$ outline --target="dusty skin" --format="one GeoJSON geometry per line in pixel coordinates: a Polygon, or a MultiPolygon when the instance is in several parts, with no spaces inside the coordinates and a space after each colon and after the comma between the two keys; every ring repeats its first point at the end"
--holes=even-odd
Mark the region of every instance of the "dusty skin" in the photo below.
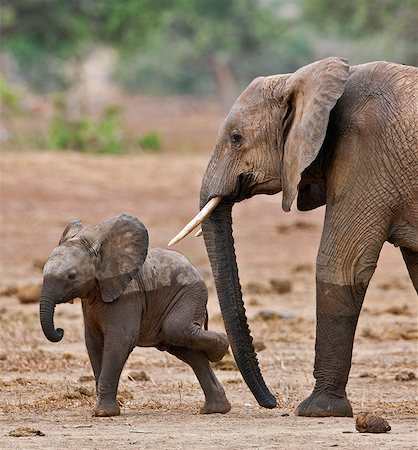
{"type": "MultiPolygon", "coordinates": [[[[58,344],[49,343],[40,330],[37,304],[21,304],[14,295],[0,295],[0,449],[64,448],[69,449],[92,448],[230,448],[314,448],[411,449],[417,447],[417,379],[395,380],[396,375],[407,369],[418,375],[416,355],[417,344],[416,297],[398,249],[386,244],[365,300],[355,340],[353,363],[347,391],[355,413],[373,411],[387,419],[392,429],[389,433],[377,435],[357,433],[354,419],[295,417],[294,407],[310,392],[313,385],[312,366],[314,351],[314,266],[324,211],[283,213],[279,197],[260,196],[234,208],[235,237],[240,272],[251,330],[256,341],[262,341],[266,347],[258,356],[267,383],[279,400],[279,408],[272,410],[260,409],[237,371],[216,371],[233,407],[227,415],[200,416],[198,412],[204,398],[191,369],[166,353],[151,349],[135,348],[122,374],[119,392],[122,415],[114,418],[93,418],[90,413],[95,403],[92,375],[84,344],[81,304],[57,305],[55,324],[65,329],[64,339],[58,344]],[[42,431],[46,436],[12,437],[9,432],[19,427],[27,427],[42,431]],[[149,381],[136,381],[130,373],[145,371],[149,381]],[[269,309],[282,314],[258,313],[269,309]],[[284,284],[288,287],[282,290],[276,287],[284,284]]],[[[123,212],[140,218],[148,228],[151,246],[164,246],[197,210],[198,189],[211,147],[208,143],[208,154],[173,154],[112,157],[49,153],[1,154],[1,257],[0,290],[40,282],[42,278],[39,261],[47,258],[70,219],[81,218],[86,224],[94,224],[123,212]]],[[[177,246],[199,268],[209,287],[210,330],[224,331],[202,238],[190,236],[177,246]]]]}

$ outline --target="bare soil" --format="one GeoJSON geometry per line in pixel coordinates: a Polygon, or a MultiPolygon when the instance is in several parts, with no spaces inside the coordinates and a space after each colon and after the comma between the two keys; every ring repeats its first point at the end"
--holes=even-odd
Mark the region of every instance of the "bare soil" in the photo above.
{"type": "MultiPolygon", "coordinates": [[[[357,331],[348,390],[355,414],[365,411],[376,412],[388,420],[392,430],[386,434],[360,434],[355,429],[355,420],[350,418],[302,418],[294,416],[294,408],[312,390],[315,322],[315,257],[319,243],[324,210],[284,213],[280,206],[280,196],[260,196],[234,207],[234,228],[240,274],[251,329],[257,345],[266,348],[259,352],[259,359],[266,381],[279,400],[279,408],[272,410],[260,409],[237,370],[215,370],[232,404],[232,411],[225,415],[202,416],[198,414],[203,394],[190,368],[169,355],[153,349],[135,349],[122,374],[119,392],[123,415],[113,418],[94,418],[89,415],[95,401],[91,368],[84,345],[81,307],[79,302],[57,306],[56,325],[65,328],[65,338],[58,344],[49,343],[40,330],[37,303],[21,303],[16,296],[17,288],[42,282],[42,263],[57,244],[64,228],[70,219],[79,218],[89,225],[123,212],[139,217],[149,229],[151,246],[165,246],[170,239],[197,212],[200,181],[209,155],[166,152],[160,155],[96,156],[72,153],[34,152],[1,155],[0,368],[0,448],[64,448],[68,449],[93,448],[287,448],[417,448],[417,378],[398,376],[405,369],[417,375],[417,298],[398,249],[386,244],[368,291],[357,331]],[[19,427],[32,428],[46,434],[17,437],[8,434],[19,427]],[[143,370],[148,377],[129,375],[143,370]]],[[[222,330],[223,326],[202,238],[189,237],[177,246],[202,273],[209,287],[210,329],[222,330]]]]}

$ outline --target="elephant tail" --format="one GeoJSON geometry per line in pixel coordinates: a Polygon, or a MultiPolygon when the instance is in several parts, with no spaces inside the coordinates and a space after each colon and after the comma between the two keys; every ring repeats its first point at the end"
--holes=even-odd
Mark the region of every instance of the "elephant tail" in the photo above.
{"type": "Polygon", "coordinates": [[[207,307],[206,306],[204,321],[204,328],[207,332],[208,328],[208,324],[209,320],[207,307]]]}

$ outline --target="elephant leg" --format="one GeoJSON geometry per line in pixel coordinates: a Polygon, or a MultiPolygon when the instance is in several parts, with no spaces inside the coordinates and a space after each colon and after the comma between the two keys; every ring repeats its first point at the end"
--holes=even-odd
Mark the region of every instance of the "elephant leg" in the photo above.
{"type": "Polygon", "coordinates": [[[402,255],[405,262],[411,279],[416,291],[418,292],[418,252],[401,246],[402,255]]]}
{"type": "Polygon", "coordinates": [[[209,360],[215,362],[221,360],[227,351],[229,344],[227,336],[223,333],[219,333],[202,329],[202,324],[206,315],[207,293],[206,286],[199,285],[190,287],[188,291],[184,293],[171,313],[166,319],[162,327],[163,339],[171,345],[178,347],[186,347],[191,349],[203,351],[209,360]]]}
{"type": "MultiPolygon", "coordinates": [[[[343,222],[349,226],[335,227],[336,216],[326,218],[322,239],[317,261],[317,310],[314,376],[316,383],[312,394],[300,404],[296,410],[296,415],[305,416],[352,416],[353,412],[345,390],[350,370],[354,337],[359,315],[367,287],[375,268],[381,248],[385,240],[385,223],[381,226],[374,224],[372,220],[365,226],[361,224],[361,219],[349,221],[345,218],[343,222]]],[[[345,216],[341,213],[338,218],[345,216]]]]}
{"type": "Polygon", "coordinates": [[[226,413],[231,410],[231,405],[227,399],[223,388],[217,379],[209,363],[206,355],[202,351],[194,350],[189,348],[172,346],[167,351],[184,362],[190,365],[196,375],[205,395],[205,402],[203,406],[200,410],[200,414],[222,413],[226,413]]]}
{"type": "Polygon", "coordinates": [[[96,394],[98,394],[98,383],[102,367],[102,363],[104,342],[102,333],[99,330],[89,327],[87,323],[85,326],[85,340],[88,353],[89,357],[93,370],[96,382],[96,394]]]}
{"type": "Polygon", "coordinates": [[[120,377],[123,367],[129,355],[135,346],[136,339],[127,333],[123,333],[124,330],[120,329],[121,332],[105,335],[104,346],[101,371],[97,385],[97,390],[98,400],[93,412],[93,416],[105,417],[119,415],[120,411],[116,396],[120,377]]]}
{"type": "Polygon", "coordinates": [[[200,325],[193,324],[184,331],[185,335],[183,337],[181,333],[172,333],[170,339],[170,343],[177,345],[204,352],[209,361],[216,362],[221,360],[228,350],[229,344],[228,337],[224,334],[211,331],[203,330],[200,325]]]}

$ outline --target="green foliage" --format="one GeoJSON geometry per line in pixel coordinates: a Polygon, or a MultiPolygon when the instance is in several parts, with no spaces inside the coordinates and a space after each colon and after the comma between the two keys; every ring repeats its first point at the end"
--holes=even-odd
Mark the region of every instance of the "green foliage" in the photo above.
{"type": "MultiPolygon", "coordinates": [[[[34,87],[46,90],[62,89],[69,83],[68,68],[73,68],[95,46],[103,43],[117,49],[119,56],[117,79],[129,89],[153,94],[184,93],[218,93],[225,89],[225,84],[243,86],[257,75],[291,71],[313,59],[315,52],[324,40],[335,43],[340,39],[356,43],[363,52],[366,43],[374,43],[366,55],[398,60],[413,65],[418,63],[417,29],[418,17],[417,0],[156,0],[2,0],[1,29],[1,46],[13,54],[19,63],[23,74],[34,87]]],[[[342,45],[336,48],[343,50],[347,48],[342,45]]]]}
{"type": "Polygon", "coordinates": [[[123,143],[117,120],[118,118],[118,109],[111,108],[106,111],[104,118],[96,123],[85,117],[74,119],[69,119],[62,113],[52,120],[49,132],[49,143],[52,148],[63,150],[74,150],[82,152],[94,152],[112,154],[120,154],[123,143]]]}
{"type": "Polygon", "coordinates": [[[2,0],[1,28],[2,46],[14,55],[22,68],[27,79],[38,89],[53,89],[65,87],[67,80],[63,62],[72,57],[84,54],[84,50],[96,39],[95,12],[95,2],[91,0],[2,0]]]}
{"type": "Polygon", "coordinates": [[[19,109],[18,103],[19,101],[19,95],[16,90],[11,87],[1,75],[0,78],[0,100],[1,104],[8,109],[13,112],[17,112],[19,109]]]}
{"type": "Polygon", "coordinates": [[[385,46],[387,55],[398,53],[406,64],[418,65],[418,4],[417,0],[341,0],[337,2],[332,0],[303,0],[304,19],[312,21],[323,33],[340,36],[356,41],[362,39],[366,42],[376,37],[381,46],[385,46]]]}
{"type": "Polygon", "coordinates": [[[159,19],[156,25],[148,31],[146,40],[137,39],[137,47],[130,51],[130,45],[120,54],[121,58],[117,74],[120,81],[129,89],[153,94],[182,93],[215,93],[222,89],[222,76],[230,78],[239,85],[245,85],[253,78],[261,73],[275,73],[289,70],[299,65],[300,60],[306,61],[310,54],[310,49],[303,29],[291,26],[282,20],[276,9],[283,2],[276,0],[272,0],[268,3],[254,0],[178,0],[169,2],[169,6],[159,9],[159,19]]]}
{"type": "Polygon", "coordinates": [[[36,87],[51,90],[64,87],[68,79],[68,71],[64,63],[70,59],[81,59],[96,43],[107,43],[119,50],[120,59],[118,77],[126,87],[148,93],[214,93],[220,90],[219,71],[216,66],[219,61],[229,76],[240,84],[246,84],[252,78],[260,73],[269,73],[290,69],[309,56],[309,46],[305,43],[300,29],[293,33],[293,28],[278,17],[277,8],[284,0],[270,0],[266,3],[255,0],[137,0],[3,0],[2,33],[2,45],[15,55],[29,81],[36,87]]]}
{"type": "Polygon", "coordinates": [[[149,152],[159,152],[161,149],[162,145],[162,141],[161,137],[158,133],[154,132],[150,132],[148,133],[143,135],[138,141],[138,143],[143,150],[149,152]]]}

